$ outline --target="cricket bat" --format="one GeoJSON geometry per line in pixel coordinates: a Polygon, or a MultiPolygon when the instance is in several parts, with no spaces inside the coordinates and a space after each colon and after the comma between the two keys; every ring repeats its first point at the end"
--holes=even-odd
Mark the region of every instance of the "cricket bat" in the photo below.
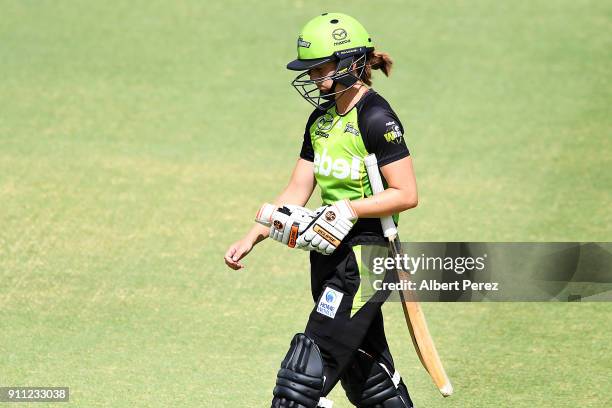
{"type": "MultiPolygon", "coordinates": [[[[423,366],[428,372],[444,398],[450,396],[453,392],[453,388],[443,366],[432,338],[430,334],[424,314],[413,293],[407,290],[399,292],[407,325],[417,354],[423,366]]],[[[384,235],[389,240],[389,246],[394,257],[402,252],[401,244],[395,224],[391,216],[381,217],[381,223],[384,235]]],[[[374,194],[381,193],[384,189],[376,157],[373,153],[364,158],[369,180],[374,194]]],[[[409,280],[410,276],[407,272],[399,269],[397,271],[399,280],[409,280]]]]}

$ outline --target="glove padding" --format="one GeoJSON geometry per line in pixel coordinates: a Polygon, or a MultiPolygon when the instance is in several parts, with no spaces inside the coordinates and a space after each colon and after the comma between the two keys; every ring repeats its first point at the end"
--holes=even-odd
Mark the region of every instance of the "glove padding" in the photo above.
{"type": "Polygon", "coordinates": [[[342,200],[329,205],[321,207],[315,211],[315,217],[308,227],[304,231],[300,232],[296,245],[306,250],[314,250],[326,255],[332,254],[352,228],[357,217],[348,200],[342,200]]]}
{"type": "Polygon", "coordinates": [[[269,236],[273,239],[282,243],[292,248],[301,246],[297,244],[298,236],[304,231],[316,216],[314,212],[306,208],[295,205],[284,205],[281,207],[277,207],[271,204],[264,204],[257,214],[256,221],[271,228],[269,236]]]}

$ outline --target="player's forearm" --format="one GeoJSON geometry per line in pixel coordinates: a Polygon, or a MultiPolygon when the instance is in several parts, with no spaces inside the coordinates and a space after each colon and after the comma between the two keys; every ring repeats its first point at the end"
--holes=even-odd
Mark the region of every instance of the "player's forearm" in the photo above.
{"type": "Polygon", "coordinates": [[[304,206],[308,201],[313,191],[299,185],[296,186],[289,184],[274,201],[273,204],[280,206],[284,204],[291,204],[295,205],[304,206]]]}
{"type": "Polygon", "coordinates": [[[269,228],[260,224],[255,224],[247,234],[247,238],[255,245],[264,240],[268,237],[269,233],[269,228]]]}
{"type": "Polygon", "coordinates": [[[387,188],[383,192],[367,198],[351,201],[351,205],[359,218],[372,218],[386,216],[401,212],[416,206],[418,202],[417,193],[410,191],[406,191],[394,188],[387,188]]]}

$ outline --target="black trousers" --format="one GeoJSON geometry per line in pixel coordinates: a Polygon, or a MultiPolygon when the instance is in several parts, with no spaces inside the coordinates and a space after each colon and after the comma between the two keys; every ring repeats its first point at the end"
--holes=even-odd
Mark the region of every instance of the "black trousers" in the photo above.
{"type": "MultiPolygon", "coordinates": [[[[364,247],[369,242],[361,240],[358,244],[352,243],[342,243],[332,255],[322,255],[314,251],[310,253],[311,269],[311,289],[315,305],[311,313],[304,333],[316,342],[321,351],[324,362],[324,374],[326,378],[323,394],[325,397],[342,377],[350,376],[353,368],[353,360],[359,348],[378,359],[382,359],[390,370],[394,367],[392,358],[385,335],[383,317],[381,306],[390,294],[379,290],[372,296],[371,288],[368,292],[361,286],[366,284],[361,275],[365,271],[361,261],[363,251],[371,247],[364,247]]],[[[377,237],[376,242],[380,253],[381,237],[377,237]]],[[[386,256],[386,246],[382,246],[384,250],[386,256]]]]}

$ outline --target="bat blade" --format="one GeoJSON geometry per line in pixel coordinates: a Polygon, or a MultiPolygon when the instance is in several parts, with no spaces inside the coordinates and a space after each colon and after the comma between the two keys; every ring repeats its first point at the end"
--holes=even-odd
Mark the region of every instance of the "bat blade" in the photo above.
{"type": "MultiPolygon", "coordinates": [[[[400,290],[399,293],[405,317],[415,350],[423,366],[429,374],[442,395],[445,397],[452,395],[453,391],[452,385],[447,375],[428,327],[425,316],[420,304],[411,291],[407,290],[406,291],[400,290]]],[[[409,273],[399,269],[396,270],[398,281],[409,281],[410,277],[409,273]]],[[[399,247],[399,238],[397,235],[390,246],[394,256],[401,253],[397,248],[399,247]]]]}
{"type": "MultiPolygon", "coordinates": [[[[425,317],[420,305],[412,292],[399,290],[400,297],[407,325],[418,357],[444,398],[450,396],[453,392],[453,388],[443,366],[427,325],[425,317]]],[[[385,236],[388,240],[391,253],[394,257],[402,253],[401,244],[394,221],[391,217],[381,217],[381,225],[385,236]]],[[[369,154],[364,160],[373,194],[381,193],[384,189],[375,154],[369,154]]],[[[410,275],[402,270],[396,270],[398,281],[406,281],[410,279],[410,275]]]]}

